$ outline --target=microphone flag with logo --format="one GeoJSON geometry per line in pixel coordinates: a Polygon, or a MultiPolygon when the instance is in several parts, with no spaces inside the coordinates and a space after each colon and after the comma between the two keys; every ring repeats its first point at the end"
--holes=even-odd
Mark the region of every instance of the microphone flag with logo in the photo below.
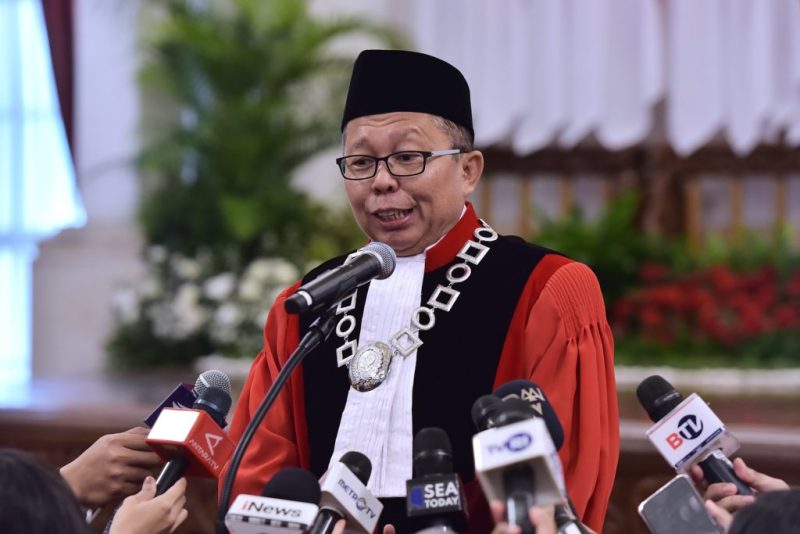
{"type": "Polygon", "coordinates": [[[445,431],[436,427],[428,427],[419,431],[413,440],[413,479],[407,481],[406,512],[415,531],[434,527],[441,532],[464,532],[467,526],[467,506],[463,486],[458,474],[454,473],[451,442],[445,431]]]}
{"type": "Polygon", "coordinates": [[[231,404],[231,396],[221,389],[210,387],[198,397],[191,409],[164,408],[155,423],[148,436],[146,441],[156,453],[167,461],[157,479],[157,496],[165,491],[184,475],[216,478],[228,460],[234,448],[233,444],[221,427],[231,404]]]}
{"type": "Polygon", "coordinates": [[[309,529],[317,515],[320,498],[320,485],[311,473],[301,468],[287,467],[276,473],[266,485],[261,496],[240,494],[236,498],[226,514],[225,524],[231,534],[301,534],[309,529]]]}
{"type": "Polygon", "coordinates": [[[679,473],[686,473],[695,463],[701,467],[705,479],[708,483],[727,482],[735,485],[739,495],[754,495],[752,489],[735,474],[732,463],[728,457],[739,449],[740,445],[737,439],[730,434],[723,423],[703,400],[695,392],[685,399],[667,380],[658,375],[653,375],[641,382],[637,389],[637,397],[655,424],[647,431],[648,438],[669,464],[679,473]]]}
{"type": "Polygon", "coordinates": [[[171,408],[190,408],[201,394],[209,387],[215,387],[224,391],[230,395],[231,391],[230,381],[228,377],[224,372],[217,370],[207,370],[200,374],[197,379],[194,386],[187,383],[181,383],[148,415],[144,422],[147,427],[152,427],[163,409],[168,407],[171,408]]]}
{"type": "Polygon", "coordinates": [[[311,534],[331,534],[337,521],[346,519],[346,531],[364,534],[371,534],[377,525],[380,515],[383,510],[383,505],[366,487],[372,470],[371,461],[363,454],[356,451],[348,451],[326,471],[321,480],[320,510],[309,532],[311,534]]]}

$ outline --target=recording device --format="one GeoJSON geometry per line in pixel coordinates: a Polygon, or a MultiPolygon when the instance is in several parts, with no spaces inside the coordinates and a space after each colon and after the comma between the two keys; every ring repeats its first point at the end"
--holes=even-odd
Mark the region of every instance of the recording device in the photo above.
{"type": "Polygon", "coordinates": [[[390,276],[394,270],[396,262],[396,256],[394,250],[389,246],[379,242],[371,242],[348,257],[344,264],[328,271],[303,285],[285,301],[285,310],[291,314],[300,314],[334,304],[358,287],[374,279],[384,279],[390,276]]]}
{"type": "MultiPolygon", "coordinates": [[[[535,382],[520,379],[508,382],[497,388],[492,394],[503,400],[511,398],[518,398],[527,403],[539,418],[543,418],[556,450],[560,450],[564,440],[563,428],[552,406],[541,388],[535,382]]],[[[555,517],[558,534],[582,534],[588,532],[579,519],[565,489],[563,496],[568,505],[560,504],[555,506],[555,517]]],[[[559,460],[557,465],[559,469],[557,474],[564,489],[563,471],[559,460]]]]}
{"type": "Polygon", "coordinates": [[[165,407],[174,408],[190,408],[199,396],[209,387],[215,387],[224,391],[230,395],[231,389],[229,377],[224,372],[217,370],[207,370],[199,375],[194,385],[183,383],[179,384],[149,415],[144,421],[147,426],[152,428],[161,412],[165,407]]]}
{"type": "Polygon", "coordinates": [[[669,464],[679,473],[686,473],[693,464],[701,466],[705,480],[710,483],[725,482],[734,484],[739,495],[754,495],[752,489],[735,474],[732,463],[727,457],[740,448],[739,442],[727,430],[722,422],[699,396],[694,393],[685,399],[669,382],[659,375],[654,375],[645,379],[637,388],[637,396],[654,424],[647,432],[648,438],[669,464]]]}
{"type": "Polygon", "coordinates": [[[215,387],[209,387],[194,402],[191,409],[179,408],[164,408],[155,423],[146,440],[149,445],[159,456],[167,461],[158,476],[156,495],[162,494],[184,475],[216,478],[231,455],[234,445],[221,428],[231,404],[231,398],[228,393],[215,387]]]}
{"type": "Polygon", "coordinates": [[[317,514],[320,497],[320,485],[311,473],[301,468],[289,467],[277,472],[264,488],[260,496],[239,494],[226,514],[225,524],[231,534],[299,534],[307,531],[317,514]]]}
{"type": "Polygon", "coordinates": [[[705,509],[702,498],[687,475],[679,474],[639,504],[638,511],[651,533],[656,534],[720,534],[721,531],[705,509]]]}
{"type": "Polygon", "coordinates": [[[326,471],[321,480],[320,510],[308,534],[330,534],[338,520],[346,519],[346,531],[364,534],[371,534],[375,528],[384,505],[366,489],[366,485],[371,474],[372,464],[365,455],[355,450],[346,453],[326,471]]]}
{"type": "Polygon", "coordinates": [[[414,438],[412,463],[414,478],[406,482],[407,491],[406,504],[407,515],[414,530],[433,529],[437,532],[465,532],[467,527],[467,507],[463,486],[458,474],[454,472],[451,443],[445,431],[436,427],[428,427],[419,431],[414,438]]]}
{"type": "Polygon", "coordinates": [[[476,474],[487,499],[505,501],[508,523],[519,526],[524,534],[533,533],[533,528],[528,518],[528,510],[533,505],[562,504],[564,491],[559,459],[554,445],[543,419],[535,417],[536,413],[527,403],[519,398],[500,399],[493,395],[487,395],[478,399],[473,406],[472,415],[479,432],[473,438],[473,448],[476,474]]]}

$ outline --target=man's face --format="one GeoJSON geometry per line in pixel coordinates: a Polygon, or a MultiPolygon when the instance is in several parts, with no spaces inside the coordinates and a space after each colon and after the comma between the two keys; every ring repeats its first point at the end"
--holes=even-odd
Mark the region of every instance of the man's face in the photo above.
{"type": "MultiPolygon", "coordinates": [[[[345,180],[345,189],[354,216],[360,227],[371,239],[391,246],[400,257],[418,254],[437,241],[458,221],[466,198],[474,189],[483,167],[481,152],[474,151],[456,156],[441,156],[428,159],[424,172],[418,175],[395,177],[389,173],[385,162],[380,162],[375,177],[363,180],[345,180]]],[[[453,148],[451,139],[436,123],[432,115],[409,112],[396,112],[357,118],[346,124],[344,155],[358,154],[382,157],[398,151],[410,150],[433,151],[453,148]]]]}

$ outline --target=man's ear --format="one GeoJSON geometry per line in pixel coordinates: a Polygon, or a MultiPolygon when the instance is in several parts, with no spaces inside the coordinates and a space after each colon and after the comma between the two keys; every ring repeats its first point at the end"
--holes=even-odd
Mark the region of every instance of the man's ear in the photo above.
{"type": "Polygon", "coordinates": [[[463,178],[463,189],[465,198],[471,194],[475,189],[483,171],[484,165],[484,158],[482,152],[476,150],[462,154],[460,160],[461,170],[463,178]]]}

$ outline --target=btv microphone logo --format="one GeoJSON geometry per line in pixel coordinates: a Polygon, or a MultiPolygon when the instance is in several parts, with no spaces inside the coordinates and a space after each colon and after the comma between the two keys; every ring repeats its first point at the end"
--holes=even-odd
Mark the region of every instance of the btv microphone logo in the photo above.
{"type": "Polygon", "coordinates": [[[209,433],[205,433],[205,437],[209,452],[211,456],[214,456],[216,446],[223,440],[222,436],[217,435],[209,433]]]}
{"type": "Polygon", "coordinates": [[[702,420],[692,414],[681,417],[678,423],[678,432],[673,432],[666,437],[667,442],[673,450],[679,448],[684,442],[684,440],[693,440],[697,438],[702,434],[704,427],[702,420]]]}

